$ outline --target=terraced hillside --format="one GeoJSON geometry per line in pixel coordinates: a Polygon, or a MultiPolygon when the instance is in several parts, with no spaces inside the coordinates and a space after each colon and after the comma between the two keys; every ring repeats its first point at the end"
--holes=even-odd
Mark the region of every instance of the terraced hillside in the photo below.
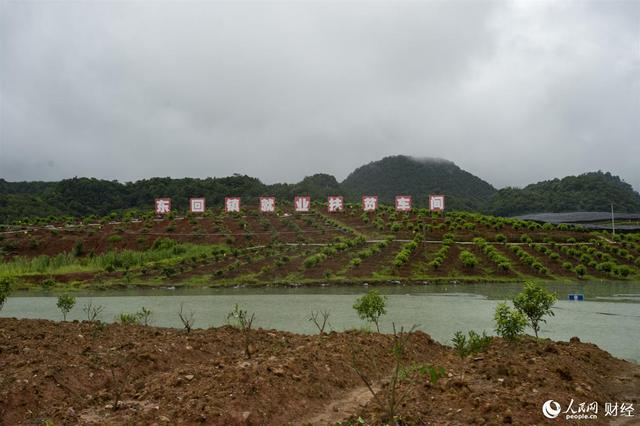
{"type": "Polygon", "coordinates": [[[546,224],[467,213],[448,213],[445,217],[420,209],[401,214],[384,205],[375,212],[364,213],[359,206],[348,205],[344,212],[328,214],[324,206],[316,205],[310,213],[299,214],[284,206],[275,214],[262,214],[254,210],[245,210],[241,215],[210,211],[201,216],[155,218],[151,214],[137,218],[70,219],[5,226],[0,229],[0,277],[7,277],[19,287],[146,285],[224,285],[248,284],[348,282],[468,280],[576,279],[638,279],[640,266],[640,234],[611,235],[563,225],[546,224]]]}

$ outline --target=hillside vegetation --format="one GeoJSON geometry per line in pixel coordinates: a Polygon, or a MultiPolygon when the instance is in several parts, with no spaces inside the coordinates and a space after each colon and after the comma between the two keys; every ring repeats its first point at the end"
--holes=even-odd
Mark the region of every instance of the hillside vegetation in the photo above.
{"type": "Polygon", "coordinates": [[[613,201],[616,212],[640,212],[640,195],[629,184],[622,181],[619,177],[599,171],[575,176],[568,176],[562,179],[554,179],[529,185],[522,189],[514,188],[505,188],[498,191],[491,199],[489,205],[485,210],[495,215],[515,215],[528,213],[549,212],[596,211],[608,211],[613,201]]]}
{"type": "Polygon", "coordinates": [[[382,202],[393,203],[396,195],[412,195],[417,206],[426,206],[429,194],[447,194],[446,207],[452,210],[481,211],[496,191],[490,184],[462,169],[450,161],[437,159],[417,159],[405,156],[393,156],[359,167],[342,182],[342,186],[346,192],[354,197],[358,197],[362,194],[378,194],[382,202]]]}
{"type": "Polygon", "coordinates": [[[640,234],[611,235],[588,232],[578,227],[546,224],[467,213],[449,213],[444,217],[419,208],[407,213],[396,213],[391,206],[383,206],[376,212],[364,213],[358,205],[348,205],[345,212],[329,214],[322,205],[316,204],[310,213],[296,214],[288,207],[280,207],[276,214],[262,214],[252,208],[243,214],[207,213],[202,216],[155,218],[150,213],[137,217],[87,219],[80,222],[72,219],[45,224],[38,222],[16,226],[0,226],[0,279],[7,278],[20,287],[84,286],[164,285],[168,282],[178,285],[294,284],[329,282],[373,282],[458,280],[477,281],[517,281],[532,278],[549,280],[560,279],[637,279],[640,266],[640,234]]]}
{"type": "Polygon", "coordinates": [[[597,172],[551,180],[530,185],[522,189],[507,188],[497,191],[488,183],[446,160],[420,159],[404,156],[393,156],[359,167],[341,183],[329,174],[316,174],[294,184],[282,183],[267,185],[256,178],[237,174],[229,177],[200,179],[192,178],[154,178],[125,183],[89,178],[75,178],[54,182],[10,182],[0,179],[0,223],[11,223],[27,217],[108,215],[113,212],[119,213],[128,210],[150,210],[156,197],[172,197],[174,210],[185,212],[189,197],[205,197],[210,208],[221,208],[225,196],[241,196],[244,206],[255,205],[259,196],[276,196],[280,205],[290,203],[295,195],[310,195],[315,202],[325,200],[327,195],[344,195],[350,201],[359,202],[361,195],[379,195],[381,202],[392,203],[396,195],[413,195],[415,207],[425,207],[429,194],[445,194],[447,211],[477,211],[502,216],[511,216],[526,213],[577,211],[607,211],[613,201],[617,212],[640,212],[640,195],[628,184],[609,173],[597,172]]]}

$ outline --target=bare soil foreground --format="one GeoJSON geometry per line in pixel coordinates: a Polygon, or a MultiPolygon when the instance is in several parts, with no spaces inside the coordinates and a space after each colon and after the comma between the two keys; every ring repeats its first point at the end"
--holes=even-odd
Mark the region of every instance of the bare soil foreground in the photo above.
{"type": "MultiPolygon", "coordinates": [[[[390,424],[385,406],[395,361],[391,350],[395,336],[355,331],[309,336],[270,330],[251,330],[249,337],[250,358],[246,357],[243,332],[230,326],[187,333],[181,330],[140,326],[98,325],[87,322],[57,322],[0,318],[0,424],[6,425],[124,424],[174,425],[179,424],[248,425],[319,424],[390,424]],[[377,396],[373,398],[354,368],[372,379],[377,396]]],[[[640,396],[640,367],[612,356],[595,346],[575,339],[568,343],[526,338],[513,345],[495,337],[487,351],[464,359],[420,331],[410,336],[402,363],[406,367],[396,395],[405,399],[398,405],[397,420],[399,424],[605,424],[623,417],[604,417],[605,402],[633,402],[637,421],[640,396]],[[541,406],[551,398],[566,407],[573,397],[575,404],[599,402],[598,419],[585,421],[567,420],[561,415],[553,421],[542,416],[541,406]],[[419,366],[443,367],[446,373],[434,384],[419,366]]]]}

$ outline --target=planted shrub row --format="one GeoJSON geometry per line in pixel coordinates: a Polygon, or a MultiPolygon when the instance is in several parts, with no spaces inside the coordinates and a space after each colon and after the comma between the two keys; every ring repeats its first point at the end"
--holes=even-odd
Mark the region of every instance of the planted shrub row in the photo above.
{"type": "Polygon", "coordinates": [[[497,265],[499,270],[508,271],[512,269],[511,262],[503,255],[492,245],[488,243],[482,238],[474,238],[474,242],[477,246],[481,248],[485,255],[493,262],[497,265]]]}
{"type": "Polygon", "coordinates": [[[350,239],[340,238],[335,242],[324,247],[318,252],[306,258],[303,263],[305,268],[310,268],[325,261],[329,257],[334,255],[339,252],[344,251],[350,248],[363,244],[366,240],[363,236],[358,236],[350,239]]]}
{"type": "Polygon", "coordinates": [[[388,246],[391,240],[390,238],[381,241],[376,243],[365,249],[359,251],[355,255],[350,262],[352,266],[359,266],[363,260],[374,255],[378,253],[388,246]]]}
{"type": "Polygon", "coordinates": [[[471,268],[475,267],[478,262],[476,257],[474,254],[467,250],[462,250],[459,255],[459,258],[465,267],[471,268]]]}
{"type": "Polygon", "coordinates": [[[433,268],[434,269],[438,269],[444,262],[448,254],[448,253],[450,246],[449,244],[443,244],[441,248],[435,253],[434,258],[434,259],[429,262],[429,266],[433,268]]]}
{"type": "Polygon", "coordinates": [[[548,274],[548,269],[534,257],[532,256],[519,246],[513,244],[510,248],[522,262],[528,265],[537,271],[543,274],[548,274]]]}
{"type": "Polygon", "coordinates": [[[417,248],[422,241],[422,235],[418,233],[411,242],[404,244],[401,250],[396,255],[393,261],[394,266],[399,267],[403,265],[409,261],[411,255],[417,248]]]}

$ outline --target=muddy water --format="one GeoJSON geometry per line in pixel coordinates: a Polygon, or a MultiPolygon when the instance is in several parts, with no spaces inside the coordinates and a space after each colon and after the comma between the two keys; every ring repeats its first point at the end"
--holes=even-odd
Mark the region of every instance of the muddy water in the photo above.
{"type": "MultiPolygon", "coordinates": [[[[153,311],[152,325],[174,327],[181,326],[177,314],[182,302],[185,311],[194,311],[196,320],[195,327],[208,327],[224,324],[228,313],[237,302],[242,308],[256,313],[256,326],[311,334],[317,330],[308,319],[310,311],[328,309],[330,313],[330,328],[337,331],[364,326],[352,307],[354,300],[369,289],[365,286],[329,286],[308,288],[262,288],[194,289],[135,289],[78,294],[76,306],[69,315],[70,320],[86,318],[81,307],[89,301],[105,307],[100,319],[112,322],[119,313],[136,311],[143,306],[153,311]]],[[[553,283],[544,285],[558,294],[559,300],[554,309],[555,314],[543,328],[540,336],[560,340],[567,340],[573,336],[579,336],[582,341],[592,342],[618,357],[640,362],[640,282],[610,283],[592,282],[576,284],[553,283]],[[584,302],[571,302],[567,300],[568,293],[584,293],[584,302]]],[[[494,284],[435,285],[379,287],[380,292],[388,296],[388,313],[381,320],[382,331],[389,332],[392,325],[409,327],[415,324],[439,341],[448,344],[455,330],[472,330],[493,332],[493,312],[497,303],[512,297],[521,289],[521,284],[494,284]]],[[[0,313],[1,316],[60,320],[62,316],[56,307],[56,294],[18,294],[11,296],[0,313]]]]}

